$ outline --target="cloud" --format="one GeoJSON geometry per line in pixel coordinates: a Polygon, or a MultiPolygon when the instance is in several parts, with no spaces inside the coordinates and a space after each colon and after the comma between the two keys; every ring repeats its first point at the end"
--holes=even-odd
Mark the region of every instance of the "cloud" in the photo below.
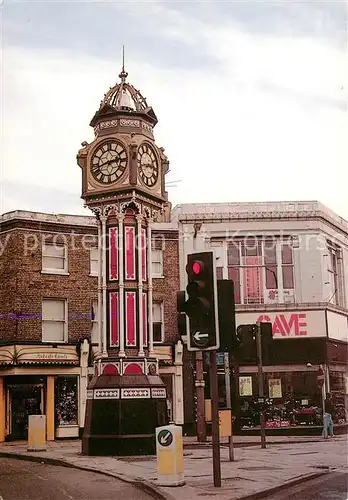
{"type": "MultiPolygon", "coordinates": [[[[168,193],[173,204],[187,202],[240,201],[294,199],[319,199],[348,219],[348,211],[342,186],[347,185],[345,135],[347,131],[345,90],[340,87],[346,84],[344,48],[303,31],[295,36],[276,33],[278,29],[256,29],[248,24],[248,17],[230,15],[221,20],[221,9],[202,4],[204,15],[199,17],[192,7],[190,13],[177,3],[126,3],[90,6],[76,27],[75,36],[84,35],[77,45],[69,45],[73,28],[68,24],[57,24],[68,37],[59,44],[54,32],[54,43],[46,43],[47,33],[29,45],[9,43],[4,48],[3,176],[11,184],[11,208],[16,198],[14,183],[24,183],[35,188],[61,191],[32,201],[44,211],[62,211],[60,193],[67,192],[66,204],[71,208],[72,196],[80,196],[81,174],[75,158],[81,142],[92,140],[93,134],[88,125],[104,93],[115,81],[121,35],[129,28],[128,38],[131,43],[127,64],[130,80],[145,96],[159,118],[156,134],[158,144],[164,146],[171,162],[169,178],[182,180],[168,193]],[[93,31],[90,16],[93,11],[98,20],[102,11],[110,16],[93,31]],[[113,33],[106,30],[112,20],[114,24],[113,33]],[[81,42],[90,33],[86,48],[81,42]]],[[[19,209],[23,198],[17,196],[19,209]]],[[[32,32],[39,21],[37,16],[32,32]]]]}

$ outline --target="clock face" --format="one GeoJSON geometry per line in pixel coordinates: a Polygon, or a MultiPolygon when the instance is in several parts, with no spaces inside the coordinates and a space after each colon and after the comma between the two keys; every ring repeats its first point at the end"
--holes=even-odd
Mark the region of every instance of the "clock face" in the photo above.
{"type": "Polygon", "coordinates": [[[152,148],[147,144],[143,144],[138,148],[137,158],[139,174],[140,178],[144,184],[148,187],[153,187],[156,183],[158,179],[158,163],[155,155],[152,148]]]}
{"type": "Polygon", "coordinates": [[[100,183],[109,184],[118,180],[124,174],[127,164],[127,155],[125,150],[121,144],[115,141],[108,141],[99,147],[94,153],[91,160],[91,172],[94,178],[100,183]]]}

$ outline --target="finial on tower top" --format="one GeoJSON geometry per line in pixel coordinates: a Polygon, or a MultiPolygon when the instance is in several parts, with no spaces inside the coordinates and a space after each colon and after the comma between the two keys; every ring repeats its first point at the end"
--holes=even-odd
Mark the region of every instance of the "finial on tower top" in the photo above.
{"type": "Polygon", "coordinates": [[[119,75],[119,78],[120,76],[122,82],[125,82],[126,78],[127,78],[128,74],[125,70],[125,66],[124,49],[124,45],[122,45],[122,69],[119,75]]]}

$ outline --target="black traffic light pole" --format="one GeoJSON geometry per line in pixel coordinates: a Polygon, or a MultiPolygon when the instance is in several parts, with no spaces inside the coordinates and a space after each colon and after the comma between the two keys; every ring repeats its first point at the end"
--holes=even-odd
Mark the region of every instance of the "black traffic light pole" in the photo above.
{"type": "Polygon", "coordinates": [[[262,360],[262,350],[261,329],[261,325],[258,321],[257,325],[256,338],[257,355],[258,367],[258,382],[260,405],[260,417],[261,433],[260,431],[261,437],[261,448],[266,448],[265,418],[264,390],[264,382],[262,360]]]}
{"type": "MultiPolygon", "coordinates": [[[[218,399],[217,364],[217,350],[220,344],[219,335],[216,270],[215,257],[213,252],[196,252],[187,256],[187,264],[186,269],[188,280],[186,290],[188,298],[185,304],[185,313],[189,316],[188,349],[202,353],[203,350],[210,350],[210,382],[212,409],[212,437],[213,459],[213,475],[215,487],[221,487],[221,474],[220,451],[219,428],[218,399]]],[[[201,355],[197,355],[197,379],[198,377],[198,368],[201,355]]],[[[198,397],[196,402],[199,404],[198,397]]],[[[197,415],[198,418],[203,415],[197,415]]]]}
{"type": "Polygon", "coordinates": [[[217,367],[217,351],[213,349],[210,353],[210,387],[211,397],[212,419],[212,440],[213,462],[213,478],[215,487],[221,487],[221,472],[220,449],[219,424],[218,392],[217,367]]]}

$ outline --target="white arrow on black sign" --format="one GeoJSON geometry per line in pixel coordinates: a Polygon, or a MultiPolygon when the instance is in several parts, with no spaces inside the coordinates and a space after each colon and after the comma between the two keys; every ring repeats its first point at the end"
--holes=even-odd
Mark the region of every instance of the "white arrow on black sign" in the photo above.
{"type": "Polygon", "coordinates": [[[171,436],[171,433],[168,431],[166,434],[161,436],[160,438],[160,442],[162,445],[166,445],[168,440],[170,440],[171,436]]]}
{"type": "Polygon", "coordinates": [[[158,441],[160,444],[161,445],[165,447],[170,445],[171,444],[173,440],[173,436],[172,432],[166,429],[164,429],[160,431],[158,435],[158,441]]]}
{"type": "Polygon", "coordinates": [[[193,337],[197,342],[201,342],[203,340],[208,338],[209,336],[209,334],[207,333],[203,333],[199,331],[193,335],[193,337]]]}

